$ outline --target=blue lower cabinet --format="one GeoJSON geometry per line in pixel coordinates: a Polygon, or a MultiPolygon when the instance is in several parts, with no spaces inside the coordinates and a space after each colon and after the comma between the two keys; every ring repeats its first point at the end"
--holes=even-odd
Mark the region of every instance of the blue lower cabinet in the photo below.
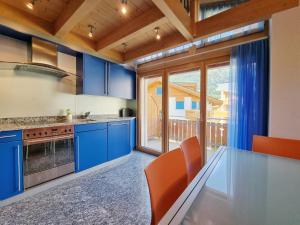
{"type": "Polygon", "coordinates": [[[10,131],[8,132],[0,132],[0,201],[7,198],[18,194],[23,192],[23,180],[22,145],[22,131],[10,131]]]}
{"type": "Polygon", "coordinates": [[[108,160],[112,160],[120,157],[130,153],[131,152],[130,147],[130,126],[129,121],[121,121],[119,122],[112,122],[108,123],[108,160]]]}
{"type": "Polygon", "coordinates": [[[130,119],[130,149],[131,151],[135,149],[136,147],[136,119],[132,119],[131,121],[130,119]]]}
{"type": "Polygon", "coordinates": [[[99,124],[93,124],[81,125],[75,126],[75,171],[78,172],[92,167],[100,164],[106,162],[108,158],[107,153],[107,123],[103,123],[99,124]]]}

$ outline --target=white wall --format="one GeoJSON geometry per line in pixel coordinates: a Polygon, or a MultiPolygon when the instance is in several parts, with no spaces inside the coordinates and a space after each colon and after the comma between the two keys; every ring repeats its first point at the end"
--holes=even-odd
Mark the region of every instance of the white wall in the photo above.
{"type": "Polygon", "coordinates": [[[271,38],[270,42],[271,46],[271,64],[270,103],[269,135],[276,137],[282,137],[300,139],[300,7],[298,7],[273,15],[271,23],[271,38]]]}
{"type": "MultiPolygon", "coordinates": [[[[62,111],[68,108],[75,114],[80,114],[89,110],[94,114],[117,114],[119,109],[128,106],[134,106],[136,101],[127,101],[119,98],[95,96],[79,95],[75,95],[75,78],[65,78],[61,80],[49,75],[11,70],[0,70],[0,118],[13,117],[40,116],[45,116],[60,115],[62,111]]],[[[19,41],[0,35],[0,61],[27,61],[27,46],[25,42],[19,41]]],[[[75,73],[76,69],[76,61],[74,57],[63,54],[59,54],[58,59],[58,66],[63,69],[75,73]]]]}

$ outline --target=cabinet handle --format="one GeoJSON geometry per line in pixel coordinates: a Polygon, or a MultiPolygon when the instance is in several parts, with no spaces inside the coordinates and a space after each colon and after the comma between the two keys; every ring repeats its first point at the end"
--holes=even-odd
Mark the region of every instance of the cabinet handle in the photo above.
{"type": "Polygon", "coordinates": [[[0,136],[0,139],[9,138],[16,137],[18,135],[8,135],[4,136],[0,136]]]}
{"type": "Polygon", "coordinates": [[[115,124],[109,124],[109,126],[115,126],[126,125],[130,125],[127,123],[117,123],[115,124]]]}
{"type": "Polygon", "coordinates": [[[18,168],[18,190],[20,193],[21,189],[21,177],[20,162],[20,147],[18,144],[17,148],[18,158],[17,162],[18,168]]]}
{"type": "Polygon", "coordinates": [[[105,62],[105,76],[104,89],[105,94],[107,94],[107,64],[109,63],[105,62]]]}
{"type": "Polygon", "coordinates": [[[77,163],[78,167],[77,165],[79,171],[80,165],[80,155],[79,151],[80,145],[80,139],[78,135],[77,138],[77,163]]]}
{"type": "Polygon", "coordinates": [[[109,82],[110,68],[110,64],[108,61],[107,75],[106,85],[107,89],[107,95],[109,95],[109,86],[108,88],[109,82]]]}

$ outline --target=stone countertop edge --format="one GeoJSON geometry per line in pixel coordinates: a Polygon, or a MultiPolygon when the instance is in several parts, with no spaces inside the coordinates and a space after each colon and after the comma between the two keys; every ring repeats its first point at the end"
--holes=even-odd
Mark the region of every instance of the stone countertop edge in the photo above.
{"type": "Polygon", "coordinates": [[[109,118],[97,119],[90,121],[84,121],[81,119],[73,119],[73,121],[71,122],[67,121],[63,122],[56,122],[48,124],[43,124],[41,121],[41,124],[30,125],[26,125],[10,124],[0,124],[0,132],[11,131],[23,130],[27,129],[44,128],[49,127],[53,127],[69,125],[81,125],[85,124],[102,123],[114,122],[121,121],[126,121],[131,120],[137,118],[135,117],[120,117],[118,118],[109,118]]]}

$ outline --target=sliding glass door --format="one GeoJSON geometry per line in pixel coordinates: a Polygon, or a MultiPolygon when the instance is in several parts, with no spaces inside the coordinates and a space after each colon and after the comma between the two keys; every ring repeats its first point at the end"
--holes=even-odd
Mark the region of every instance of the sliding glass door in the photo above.
{"type": "Polygon", "coordinates": [[[227,144],[227,127],[229,107],[229,98],[230,94],[229,87],[229,57],[225,56],[178,67],[170,68],[160,72],[161,76],[144,76],[139,78],[139,94],[138,98],[139,124],[139,143],[138,147],[142,150],[153,151],[157,153],[167,152],[179,147],[183,140],[195,136],[198,138],[203,156],[207,161],[220,146],[227,144]]]}
{"type": "Polygon", "coordinates": [[[207,91],[206,98],[206,158],[207,160],[217,151],[219,147],[223,145],[227,145],[227,138],[229,110],[230,109],[229,102],[230,92],[229,85],[230,79],[229,81],[230,65],[226,64],[210,66],[206,68],[207,79],[206,89],[207,91]]]}
{"type": "Polygon", "coordinates": [[[141,146],[147,149],[153,150],[158,152],[162,152],[162,148],[163,144],[162,142],[163,130],[162,120],[163,116],[162,112],[162,97],[163,93],[162,80],[162,76],[154,77],[142,78],[140,84],[140,94],[141,102],[140,100],[141,114],[141,146]]]}
{"type": "Polygon", "coordinates": [[[168,102],[169,100],[168,109],[168,142],[169,150],[172,150],[180,146],[181,142],[189,137],[196,136],[200,139],[200,90],[201,70],[192,70],[190,71],[170,74],[168,78],[168,102]]]}

